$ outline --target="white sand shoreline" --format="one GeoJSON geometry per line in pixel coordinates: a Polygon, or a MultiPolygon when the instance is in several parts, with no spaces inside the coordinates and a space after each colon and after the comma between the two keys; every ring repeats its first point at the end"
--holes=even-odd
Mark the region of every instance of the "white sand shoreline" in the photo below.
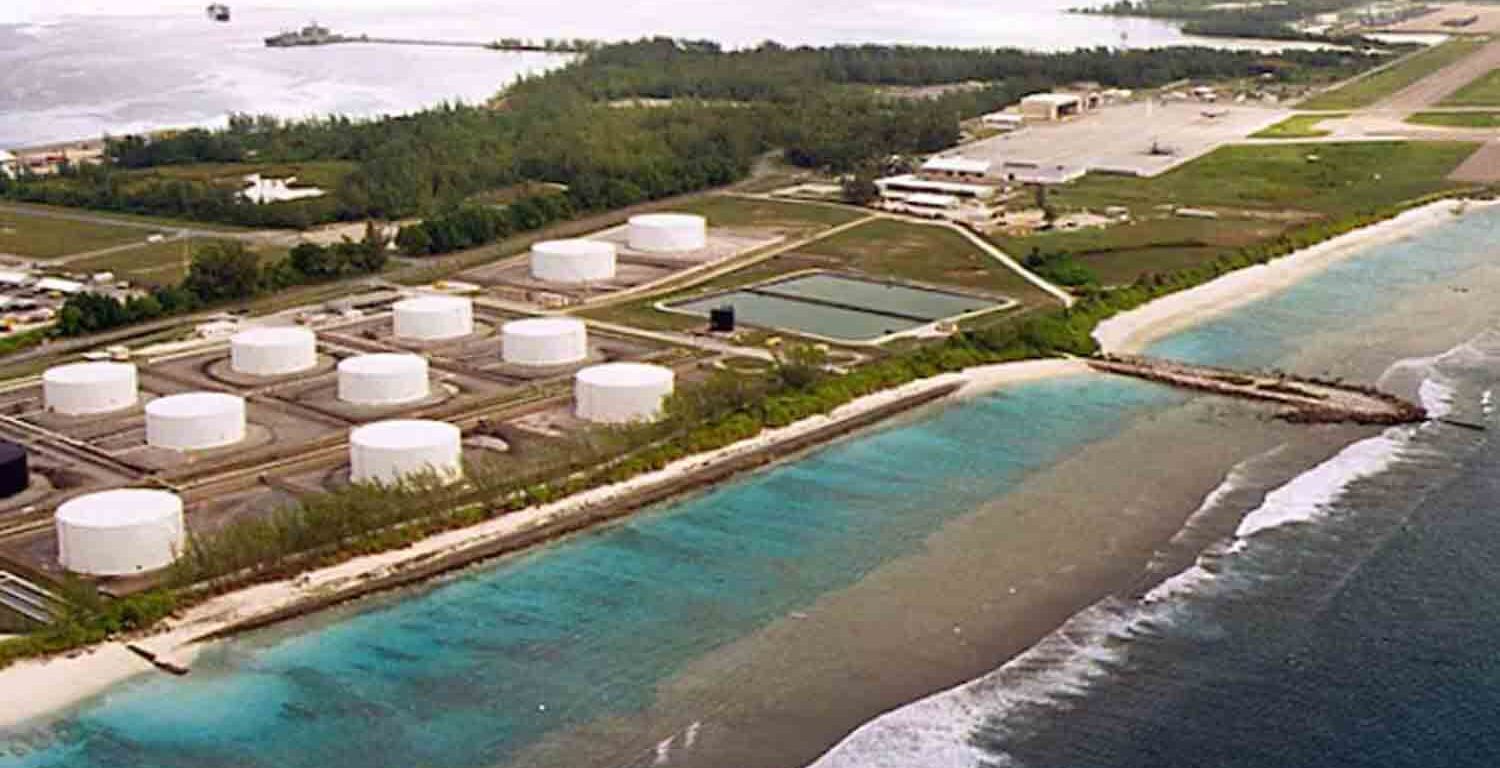
{"type": "Polygon", "coordinates": [[[1474,201],[1442,200],[1406,211],[1395,217],[1339,236],[1264,264],[1238,270],[1196,287],[1161,297],[1135,309],[1119,314],[1100,323],[1093,333],[1103,352],[1117,354],[1137,354],[1151,343],[1176,332],[1284,289],[1368,248],[1391,243],[1451,220],[1463,211],[1500,205],[1500,201],[1474,201]]]}
{"type": "MultiPolygon", "coordinates": [[[[154,667],[127,648],[132,645],[176,665],[187,666],[204,645],[196,639],[214,631],[417,566],[443,556],[545,525],[638,491],[682,479],[688,472],[723,463],[874,411],[911,396],[959,384],[952,398],[971,398],[1005,386],[1089,371],[1085,361],[1050,359],[985,366],[918,381],[861,398],[834,410],[717,450],[676,461],[661,470],[458,530],[440,533],[399,550],[361,557],[291,579],[258,585],[210,599],[142,637],[109,642],[90,649],[54,658],[22,661],[0,671],[0,690],[25,691],[26,695],[0,698],[0,728],[10,728],[66,710],[154,667]]],[[[1268,264],[1236,271],[1201,286],[1166,296],[1101,323],[1094,335],[1106,352],[1136,352],[1161,337],[1284,288],[1370,246],[1391,242],[1451,219],[1458,209],[1499,203],[1440,201],[1276,260],[1268,264]]]]}
{"type": "Polygon", "coordinates": [[[9,728],[67,709],[128,679],[155,669],[128,647],[133,646],[178,666],[187,667],[204,645],[196,639],[220,629],[387,576],[443,556],[546,525],[638,491],[678,480],[692,472],[797,438],[833,424],[853,419],[909,397],[961,384],[951,398],[972,398],[1006,385],[1086,372],[1083,361],[1052,359],[986,366],[917,381],[858,399],[824,415],[812,417],[714,451],[679,460],[666,467],[616,484],[590,490],[557,502],[516,512],[468,528],[440,533],[398,550],[356,558],[291,579],[261,584],[219,596],[191,608],[142,637],[112,641],[90,649],[53,658],[20,661],[0,671],[0,690],[28,691],[28,695],[0,698],[0,728],[9,728]]]}

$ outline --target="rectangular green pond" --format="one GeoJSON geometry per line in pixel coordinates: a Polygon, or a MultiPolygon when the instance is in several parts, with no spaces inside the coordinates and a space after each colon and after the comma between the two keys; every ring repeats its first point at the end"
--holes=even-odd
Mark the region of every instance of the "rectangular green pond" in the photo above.
{"type": "Polygon", "coordinates": [[[994,307],[996,302],[987,298],[940,290],[888,283],[840,275],[817,273],[768,283],[673,304],[671,309],[707,316],[713,308],[733,305],[738,323],[777,329],[842,341],[865,342],[948,318],[994,307]]]}

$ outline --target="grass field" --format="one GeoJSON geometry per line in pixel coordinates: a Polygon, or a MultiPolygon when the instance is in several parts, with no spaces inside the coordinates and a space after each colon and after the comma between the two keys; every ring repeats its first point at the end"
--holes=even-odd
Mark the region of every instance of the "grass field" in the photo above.
{"type": "Polygon", "coordinates": [[[1162,218],[1109,227],[1041,234],[1022,238],[995,238],[1001,248],[1019,259],[1027,256],[1035,249],[1045,254],[1067,253],[1075,256],[1092,271],[1103,285],[1129,284],[1142,274],[1177,270],[1208,262],[1227,252],[1279,234],[1288,222],[1243,218],[1214,219],[1162,218]]]}
{"type": "Polygon", "coordinates": [[[1297,105],[1300,110],[1346,110],[1368,106],[1407,87],[1477,51],[1489,41],[1482,39],[1458,38],[1414,54],[1378,72],[1351,82],[1341,87],[1315,96],[1297,105]]]}
{"type": "Polygon", "coordinates": [[[134,242],[144,242],[152,232],[132,227],[125,227],[36,216],[0,209],[0,252],[32,259],[42,260],[102,249],[134,242]]]}
{"type": "Polygon", "coordinates": [[[836,268],[845,268],[877,275],[891,276],[919,282],[967,287],[1005,294],[1029,304],[1049,302],[1050,298],[956,232],[945,227],[929,226],[882,218],[845,231],[802,249],[799,253],[836,268]]]}
{"type": "Polygon", "coordinates": [[[998,239],[1003,250],[1023,259],[1035,249],[1044,254],[1070,254],[1090,269],[1102,285],[1128,284],[1144,273],[1176,270],[1209,262],[1226,253],[1274,237],[1297,222],[1379,209],[1453,186],[1445,177],[1479,146],[1471,143],[1384,142],[1340,144],[1229,146],[1153,179],[1092,175],[1075,184],[1055,190],[1048,196],[1053,205],[1070,210],[1128,205],[1139,222],[1107,228],[998,239]],[[1219,209],[1220,219],[1173,218],[1157,208],[1172,205],[1219,209]]]}
{"type": "Polygon", "coordinates": [[[711,226],[735,227],[761,227],[777,229],[822,229],[854,221],[865,214],[852,209],[718,195],[707,197],[688,203],[675,210],[706,216],[711,226]]]}
{"type": "Polygon", "coordinates": [[[6,209],[31,210],[45,212],[53,212],[61,215],[117,222],[128,225],[137,225],[136,228],[147,227],[159,230],[164,230],[188,228],[205,231],[226,232],[247,232],[250,228],[217,223],[209,223],[177,218],[141,215],[13,201],[6,200],[0,203],[0,217],[6,216],[6,209]]]}
{"type": "Polygon", "coordinates": [[[1493,70],[1463,86],[1440,102],[1440,106],[1461,107],[1500,107],[1500,70],[1493,70]]]}
{"type": "Polygon", "coordinates": [[[1408,116],[1405,121],[1414,124],[1447,127],[1485,129],[1500,128],[1500,111],[1494,112],[1421,112],[1408,116]]]}
{"type": "Polygon", "coordinates": [[[1294,115],[1279,123],[1253,134],[1251,138],[1274,139],[1313,138],[1329,135],[1330,131],[1317,128],[1325,120],[1347,117],[1347,112],[1337,114],[1301,115],[1294,115]]]}
{"type": "Polygon", "coordinates": [[[1469,142],[1361,142],[1340,144],[1228,146],[1160,176],[1148,179],[1093,175],[1051,194],[1051,202],[1070,208],[1101,208],[1107,205],[1128,205],[1141,214],[1160,204],[1269,211],[1298,211],[1327,215],[1373,210],[1451,187],[1445,177],[1480,146],[1469,142]]]}
{"type": "MultiPolygon", "coordinates": [[[[659,301],[671,301],[693,295],[733,288],[808,269],[854,270],[917,282],[984,290],[1017,299],[1024,307],[1056,306],[1056,300],[1001,264],[959,234],[949,229],[881,218],[852,228],[793,252],[785,253],[680,292],[580,313],[588,317],[657,329],[685,329],[703,326],[703,319],[658,311],[652,306],[659,301]]],[[[795,207],[820,210],[807,205],[795,207]]]]}
{"type": "MultiPolygon", "coordinates": [[[[196,238],[189,240],[178,240],[148,245],[95,258],[72,262],[68,265],[70,270],[80,272],[113,272],[117,279],[128,280],[135,284],[154,287],[176,283],[185,275],[186,266],[190,259],[191,249],[211,241],[201,238],[196,238]]],[[[259,254],[263,263],[285,255],[287,250],[280,248],[252,247],[251,250],[259,254]]]]}
{"type": "Polygon", "coordinates": [[[302,163],[211,163],[164,166],[130,172],[130,176],[138,178],[152,177],[212,182],[216,184],[241,188],[244,175],[257,173],[273,178],[297,177],[297,186],[313,186],[331,190],[339,185],[343,178],[356,168],[355,163],[344,161],[319,161],[302,163]]]}

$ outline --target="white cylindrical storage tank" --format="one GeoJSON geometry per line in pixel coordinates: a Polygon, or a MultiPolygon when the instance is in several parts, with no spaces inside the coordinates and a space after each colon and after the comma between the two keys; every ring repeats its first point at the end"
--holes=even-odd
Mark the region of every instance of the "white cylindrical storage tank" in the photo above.
{"type": "Polygon", "coordinates": [[[673,392],[675,375],[671,369],[660,366],[636,363],[612,363],[583,369],[575,376],[575,406],[578,417],[592,422],[616,424],[653,419],[660,415],[664,399],[673,392]]]}
{"type": "Polygon", "coordinates": [[[616,246],[609,241],[580,239],[571,239],[539,242],[532,246],[530,253],[531,276],[539,280],[557,283],[583,283],[608,280],[616,275],[616,246]]]}
{"type": "Polygon", "coordinates": [[[164,397],[152,401],[146,405],[146,426],[147,442],[149,446],[179,450],[201,450],[229,445],[244,440],[246,429],[246,409],[244,397],[214,392],[195,392],[164,397]]]}
{"type": "Polygon", "coordinates": [[[424,296],[400,301],[394,305],[394,333],[398,338],[422,341],[440,340],[465,336],[473,333],[472,301],[468,298],[451,296],[424,296]]]}
{"type": "Polygon", "coordinates": [[[427,397],[429,393],[428,364],[426,358],[413,354],[380,353],[349,357],[338,364],[338,399],[344,402],[359,405],[389,405],[413,402],[427,397]]]}
{"type": "Polygon", "coordinates": [[[316,334],[310,329],[289,326],[250,329],[236,334],[231,338],[231,369],[238,373],[264,377],[288,375],[313,368],[317,365],[316,334]]]}
{"type": "Polygon", "coordinates": [[[669,253],[699,250],[707,246],[707,223],[705,217],[689,214],[665,213],[661,214],[644,214],[631,217],[628,223],[628,246],[635,250],[654,253],[669,253]]]}
{"type": "Polygon", "coordinates": [[[522,365],[537,366],[567,365],[586,359],[588,352],[586,324],[575,318],[558,317],[519,320],[507,323],[502,328],[502,354],[505,362],[522,365]]]}
{"type": "Polygon", "coordinates": [[[390,420],[357,427],[350,434],[351,481],[395,484],[411,476],[430,472],[448,483],[462,476],[461,430],[447,422],[424,420],[390,420]]]}
{"type": "Polygon", "coordinates": [[[177,495],[166,491],[143,489],[118,489],[79,496],[60,505],[54,516],[59,548],[59,564],[70,572],[94,576],[128,576],[157,570],[172,564],[184,549],[183,503],[177,495]]]}
{"type": "Polygon", "coordinates": [[[137,403],[137,372],[134,364],[111,362],[83,362],[53,367],[46,370],[43,377],[44,402],[47,409],[65,415],[84,415],[106,413],[131,407],[137,403]]]}

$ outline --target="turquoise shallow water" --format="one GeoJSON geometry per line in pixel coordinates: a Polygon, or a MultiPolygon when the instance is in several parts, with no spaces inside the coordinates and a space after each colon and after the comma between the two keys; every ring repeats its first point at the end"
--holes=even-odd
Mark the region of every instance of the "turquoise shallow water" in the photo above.
{"type": "MultiPolygon", "coordinates": [[[[486,766],[500,764],[543,737],[612,714],[636,712],[650,702],[656,686],[693,661],[917,548],[939,526],[1013,489],[1023,476],[1182,398],[1165,390],[1123,380],[1083,377],[1019,386],[972,402],[950,406],[817,451],[802,459],[636,517],[627,523],[473,572],[423,592],[385,599],[222,645],[188,679],[142,678],[57,720],[1,736],[0,768],[185,768],[486,766]]],[[[1196,360],[1275,365],[1323,333],[1374,319],[1398,295],[1442,285],[1484,260],[1500,226],[1500,214],[1485,214],[1334,266],[1306,283],[1161,342],[1152,351],[1196,360]]],[[[1033,740],[996,740],[996,753],[1046,755],[1071,728],[1061,719],[1033,732],[1033,740]]],[[[1128,730],[1100,731],[1100,743],[1152,755],[1151,743],[1133,740],[1128,730]]],[[[1130,699],[1133,712],[1165,711],[1170,700],[1130,699]]],[[[1065,764],[1112,764],[1074,751],[1065,764]]],[[[1107,720],[1119,700],[1103,699],[1093,712],[1107,720]]],[[[1190,764],[1192,752],[1184,748],[1170,764],[1190,764]]],[[[1182,653],[1207,653],[1190,643],[1182,653]]]]}
{"type": "Polygon", "coordinates": [[[914,550],[939,525],[1007,491],[1027,472],[1118,429],[1133,415],[1177,399],[1171,392],[1127,381],[1086,377],[1022,386],[825,448],[806,457],[595,533],[466,576],[406,600],[391,600],[224,645],[187,679],[145,678],[46,726],[13,735],[3,768],[125,766],[315,766],[319,768],[495,765],[550,731],[646,706],[657,684],[694,659],[856,580],[872,568],[914,550]]]}
{"type": "MultiPolygon", "coordinates": [[[[1354,767],[1494,766],[1500,750],[1500,668],[1493,650],[1500,639],[1495,587],[1500,584],[1500,479],[1500,445],[1492,438],[1500,423],[1491,400],[1500,380],[1500,308],[1482,297],[1445,313],[1452,326],[1475,334],[1449,349],[1427,347],[1421,367],[1439,405],[1465,422],[1488,424],[1488,433],[1435,424],[1390,431],[1351,449],[1347,462],[1302,476],[1299,491],[1244,512],[1270,511],[1294,522],[1249,534],[1205,575],[1186,581],[1172,601],[1127,614],[1096,648],[1111,655],[1106,671],[1079,684],[1033,696],[1024,706],[996,696],[983,706],[995,715],[971,734],[981,762],[1039,768],[1088,766],[1135,768],[1176,765],[1354,767]]],[[[1340,326],[1354,332],[1391,306],[1393,297],[1427,287],[1457,302],[1471,291],[1493,295],[1494,285],[1472,286],[1465,270],[1496,267],[1500,215],[1490,212],[1340,264],[1307,283],[1167,339],[1151,351],[1221,361],[1248,357],[1270,365],[1298,351],[1310,335],[1340,326]]],[[[1451,337],[1423,311],[1413,312],[1413,331],[1451,337]]],[[[1380,345],[1380,333],[1369,333],[1363,342],[1380,345]]],[[[1401,328],[1403,317],[1381,327],[1401,328]]]]}

